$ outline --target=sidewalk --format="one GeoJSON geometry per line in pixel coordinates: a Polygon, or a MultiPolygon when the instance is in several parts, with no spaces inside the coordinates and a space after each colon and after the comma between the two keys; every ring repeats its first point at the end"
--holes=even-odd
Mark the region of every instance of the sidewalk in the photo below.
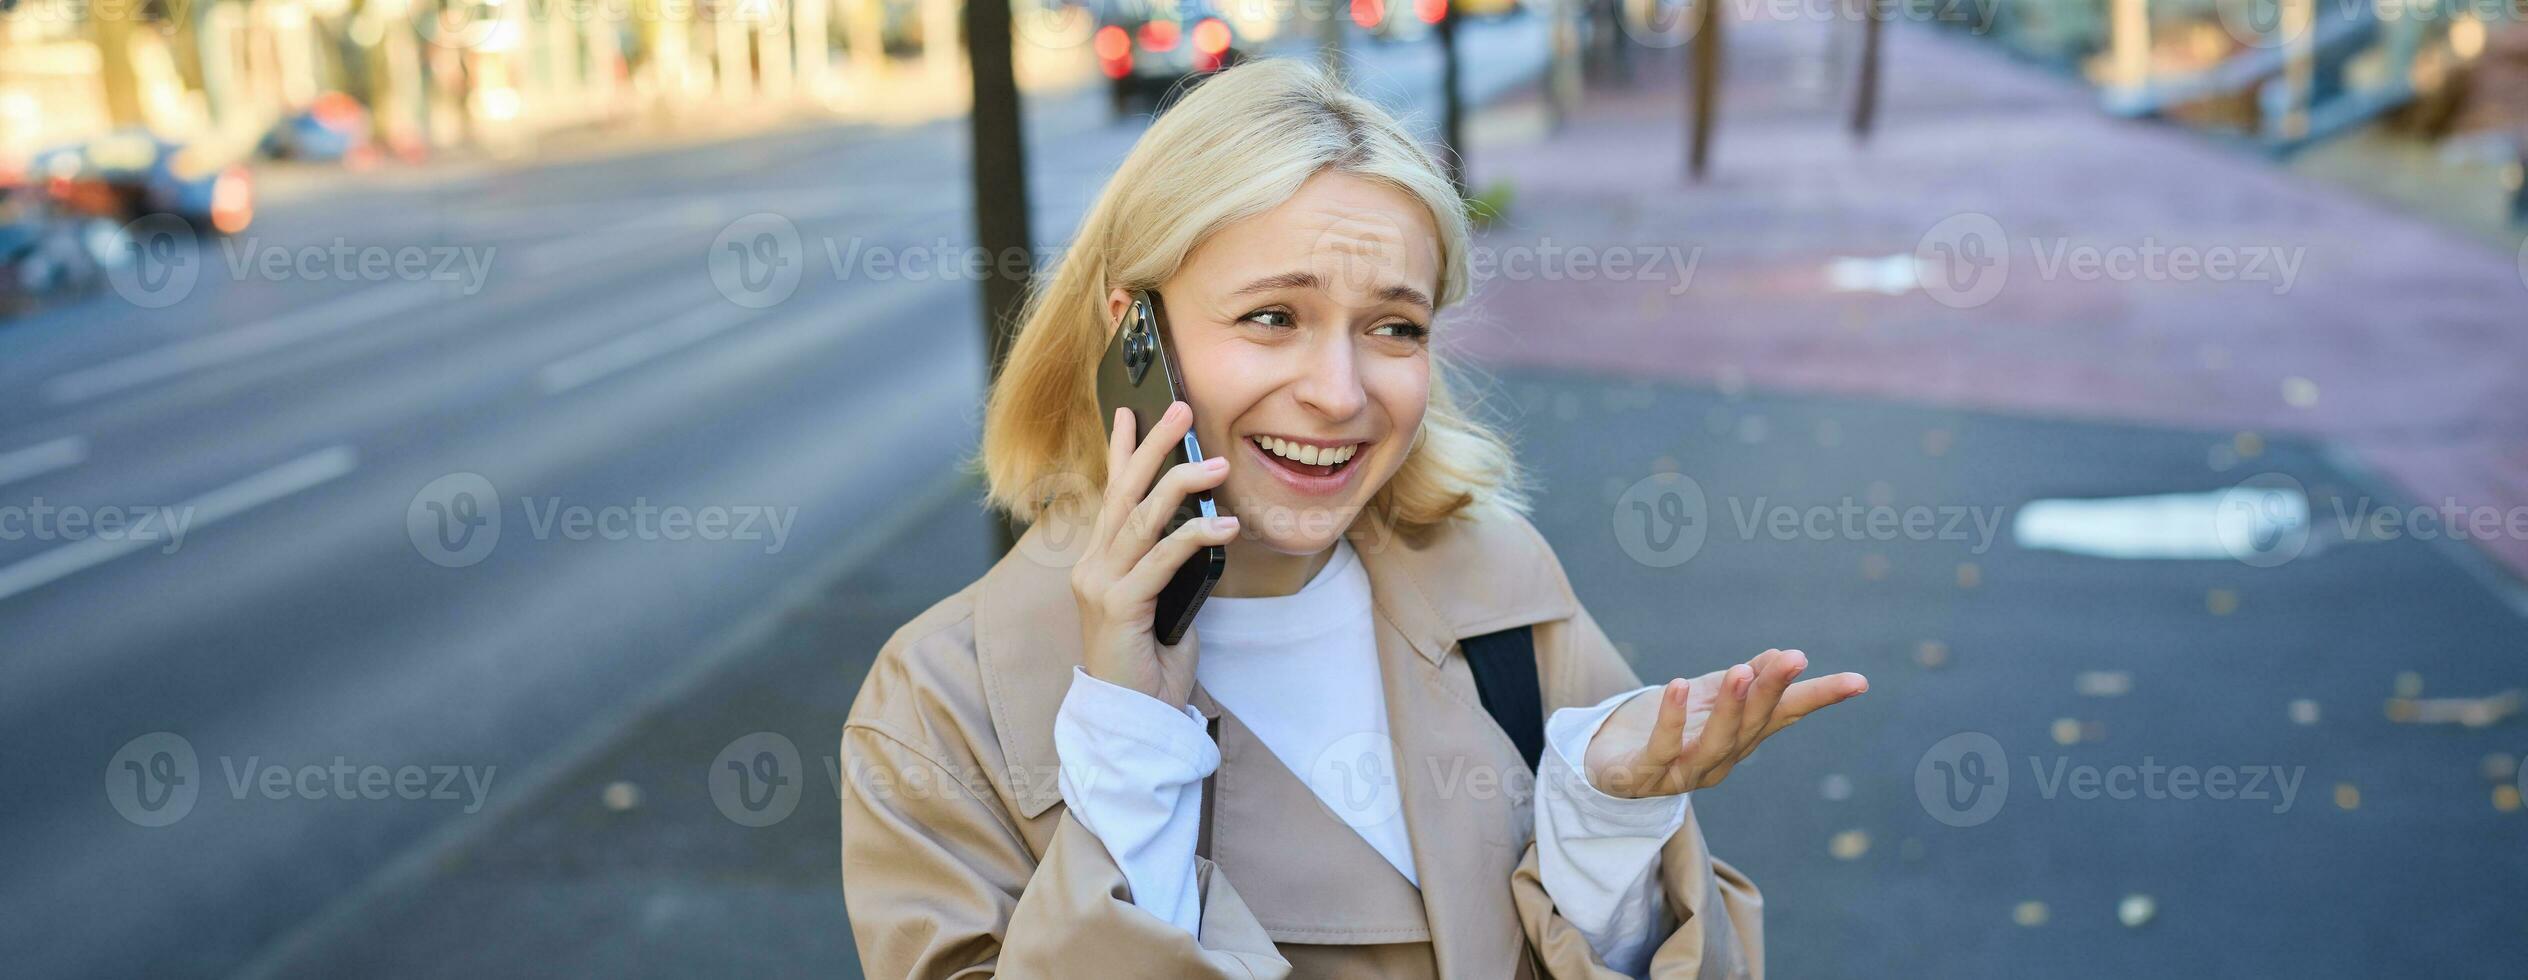
{"type": "MultiPolygon", "coordinates": [[[[2515,256],[2165,125],[2114,120],[2094,111],[2088,91],[1957,33],[1899,24],[1888,30],[1884,98],[1876,136],[1857,145],[1844,132],[1842,95],[1820,68],[1830,26],[1816,23],[1732,23],[1712,176],[1700,187],[1683,181],[1681,56],[1654,53],[1631,91],[1593,91],[1578,120],[1548,137],[1534,101],[1497,110],[1476,132],[1471,185],[1506,181],[1516,191],[1508,221],[1483,239],[1494,250],[1580,246],[1700,257],[1689,279],[1616,281],[1604,272],[1479,283],[1473,353],[1496,364],[1561,366],[1633,377],[1878,398],[2054,417],[2133,421],[2208,430],[2206,486],[2261,472],[2249,448],[2282,433],[2326,439],[2386,473],[2418,502],[2509,511],[2528,503],[2528,254],[2515,256]],[[2090,247],[2140,258],[2149,251],[2273,255],[2232,282],[2076,276],[2073,261],[2090,247]],[[1914,257],[1947,246],[1997,245],[2007,239],[1997,290],[1985,299],[1919,288],[1914,257]]],[[[2515,574],[2528,575],[2528,540],[2514,534],[2483,543],[2515,574]]]]}

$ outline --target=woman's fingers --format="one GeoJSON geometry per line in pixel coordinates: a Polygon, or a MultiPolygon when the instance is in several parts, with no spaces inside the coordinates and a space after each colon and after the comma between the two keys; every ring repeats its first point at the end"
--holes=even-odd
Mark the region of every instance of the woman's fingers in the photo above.
{"type": "Polygon", "coordinates": [[[1178,511],[1186,498],[1196,491],[1209,489],[1225,482],[1229,465],[1224,456],[1188,462],[1170,468],[1128,516],[1124,526],[1114,538],[1114,544],[1124,555],[1136,557],[1145,552],[1167,529],[1166,525],[1178,511]]]}
{"type": "Polygon", "coordinates": [[[1209,545],[1222,545],[1234,539],[1237,533],[1237,518],[1230,516],[1189,521],[1148,549],[1120,580],[1114,594],[1154,598],[1199,548],[1209,545]]]}
{"type": "Polygon", "coordinates": [[[1795,683],[1786,691],[1778,707],[1757,740],[1768,738],[1816,710],[1842,702],[1865,692],[1868,688],[1867,678],[1858,673],[1844,672],[1795,683]]]}
{"type": "Polygon", "coordinates": [[[1118,420],[1110,442],[1104,502],[1092,539],[1092,547],[1101,547],[1129,529],[1127,523],[1136,508],[1152,490],[1154,478],[1166,455],[1182,441],[1182,437],[1191,424],[1190,409],[1182,402],[1172,402],[1168,410],[1155,422],[1147,437],[1136,446],[1132,444],[1134,424],[1129,409],[1118,409],[1118,420]]]}
{"type": "Polygon", "coordinates": [[[1134,414],[1129,407],[1119,407],[1115,411],[1110,430],[1104,469],[1108,475],[1092,525],[1089,546],[1093,553],[1112,536],[1112,530],[1129,510],[1135,500],[1127,495],[1125,483],[1113,477],[1125,471],[1133,448],[1134,414]]]}
{"type": "Polygon", "coordinates": [[[1752,748],[1752,743],[1770,723],[1785,691],[1806,665],[1806,655],[1800,650],[1774,650],[1759,658],[1766,661],[1758,670],[1741,722],[1739,739],[1742,750],[1752,748]]]}
{"type": "Polygon", "coordinates": [[[1643,762],[1648,765],[1665,767],[1682,755],[1687,721],[1686,699],[1690,682],[1676,678],[1667,683],[1661,691],[1656,721],[1641,756],[1643,762]]]}
{"type": "Polygon", "coordinates": [[[1686,746],[1678,763],[1697,772],[1709,771],[1727,763],[1737,743],[1747,688],[1754,678],[1754,669],[1742,664],[1731,667],[1721,677],[1721,689],[1709,714],[1690,745],[1686,746]]]}

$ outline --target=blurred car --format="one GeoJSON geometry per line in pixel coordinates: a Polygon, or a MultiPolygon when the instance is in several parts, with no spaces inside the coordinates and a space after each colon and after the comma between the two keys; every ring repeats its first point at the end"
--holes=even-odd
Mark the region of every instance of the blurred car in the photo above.
{"type": "Polygon", "coordinates": [[[129,235],[116,221],[66,208],[45,188],[29,184],[21,174],[0,175],[0,315],[22,314],[57,300],[87,293],[102,285],[109,269],[130,258],[129,235]]]}
{"type": "Polygon", "coordinates": [[[263,139],[261,151],[274,158],[341,163],[359,168],[375,161],[375,149],[370,143],[370,120],[368,110],[345,92],[327,92],[313,100],[306,108],[285,115],[263,139]]]}
{"type": "Polygon", "coordinates": [[[242,154],[205,144],[180,144],[141,130],[123,130],[80,144],[39,152],[30,159],[27,170],[30,180],[46,181],[71,208],[129,221],[152,214],[173,214],[205,233],[231,234],[245,230],[255,213],[251,173],[238,161],[242,154]]]}
{"type": "Polygon", "coordinates": [[[1100,67],[1109,80],[1113,109],[1119,117],[1145,101],[1155,111],[1163,111],[1171,101],[1207,75],[1238,64],[1249,56],[1236,27],[1207,2],[1127,2],[1102,5],[1092,43],[1100,67]]]}
{"type": "MultiPolygon", "coordinates": [[[[1418,41],[1426,38],[1451,5],[1448,0],[1349,0],[1348,12],[1355,25],[1370,32],[1372,37],[1381,41],[1404,42],[1418,41]]],[[[1525,8],[1520,0],[1455,0],[1453,5],[1459,20],[1504,18],[1522,13],[1525,8]]]]}

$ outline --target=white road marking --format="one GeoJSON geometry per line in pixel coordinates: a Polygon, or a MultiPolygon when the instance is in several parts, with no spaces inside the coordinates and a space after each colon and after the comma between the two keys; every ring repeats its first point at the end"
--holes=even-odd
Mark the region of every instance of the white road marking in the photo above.
{"type": "Polygon", "coordinates": [[[273,319],[63,374],[44,384],[44,396],[54,404],[75,403],[277,349],[299,341],[342,330],[416,308],[443,297],[443,291],[429,283],[408,283],[364,290],[273,319]]]}
{"type": "Polygon", "coordinates": [[[86,459],[86,444],[83,437],[70,436],[0,454],[0,485],[5,485],[49,472],[77,465],[86,459]]]}
{"type": "MultiPolygon", "coordinates": [[[[175,506],[172,510],[190,514],[190,529],[196,530],[348,474],[357,467],[357,454],[350,446],[336,445],[282,464],[175,506]]],[[[0,600],[4,600],[122,556],[159,545],[159,539],[130,536],[113,539],[86,537],[0,569],[0,600]]]]}
{"type": "Polygon", "coordinates": [[[593,231],[543,242],[523,249],[520,265],[525,275],[550,276],[603,260],[670,243],[675,239],[661,237],[661,233],[708,226],[720,220],[718,212],[701,205],[689,205],[674,212],[646,214],[593,231]]]}
{"type": "Polygon", "coordinates": [[[551,362],[539,371],[538,382],[546,394],[558,394],[620,372],[663,355],[700,342],[751,320],[757,312],[716,300],[706,306],[689,311],[666,322],[618,338],[594,348],[551,362]]]}

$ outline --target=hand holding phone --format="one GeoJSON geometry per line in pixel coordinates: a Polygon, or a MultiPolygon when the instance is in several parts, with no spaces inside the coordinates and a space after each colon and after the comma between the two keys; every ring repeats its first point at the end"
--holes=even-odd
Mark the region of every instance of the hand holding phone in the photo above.
{"type": "Polygon", "coordinates": [[[1194,681],[1197,646],[1185,630],[1185,642],[1162,646],[1156,625],[1162,592],[1205,551],[1217,551],[1236,536],[1236,517],[1190,519],[1161,536],[1188,493],[1208,491],[1225,480],[1229,468],[1225,458],[1177,463],[1161,474],[1160,467],[1180,446],[1192,423],[1190,407],[1177,401],[1151,427],[1148,438],[1135,445],[1136,427],[1131,408],[1117,408],[1110,421],[1106,488],[1084,552],[1072,570],[1072,588],[1081,613],[1084,667],[1092,677],[1143,692],[1171,706],[1187,704],[1194,681]]]}
{"type": "MultiPolygon", "coordinates": [[[[1190,406],[1185,380],[1173,351],[1173,340],[1162,299],[1154,289],[1132,292],[1096,371],[1096,388],[1102,411],[1112,425],[1109,435],[1128,428],[1136,434],[1128,446],[1156,436],[1156,424],[1180,401],[1190,406]],[[1117,408],[1131,409],[1127,420],[1117,424],[1117,408]]],[[[1188,560],[1160,592],[1153,613],[1153,629],[1161,645],[1176,645],[1191,626],[1196,613],[1225,569],[1227,552],[1220,546],[1206,546],[1188,560]]],[[[1195,489],[1177,503],[1161,535],[1173,533],[1185,522],[1221,516],[1226,512],[1207,487],[1195,489]]],[[[1189,418],[1157,467],[1164,469],[1207,457],[1189,418]]],[[[1128,484],[1136,500],[1151,489],[1149,474],[1140,474],[1128,484]]],[[[1110,490],[1122,471],[1109,466],[1110,490]]]]}

